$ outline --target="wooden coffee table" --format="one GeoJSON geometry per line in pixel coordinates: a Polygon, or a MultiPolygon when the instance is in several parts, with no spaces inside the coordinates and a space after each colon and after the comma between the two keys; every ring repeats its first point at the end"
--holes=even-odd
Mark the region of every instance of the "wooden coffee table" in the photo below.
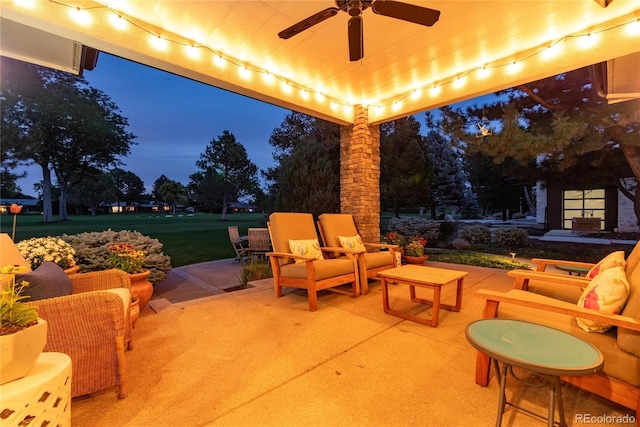
{"type": "Polygon", "coordinates": [[[383,308],[385,313],[434,327],[438,325],[440,307],[455,312],[461,311],[462,302],[463,280],[467,272],[437,268],[415,265],[404,265],[399,267],[382,271],[378,273],[381,279],[383,303],[383,308]],[[418,317],[414,315],[391,309],[389,304],[388,283],[404,284],[409,285],[411,301],[431,306],[433,307],[431,319],[418,317]],[[442,286],[453,282],[457,283],[455,305],[441,304],[440,300],[442,286]],[[416,298],[415,286],[433,289],[433,301],[416,298]]]}

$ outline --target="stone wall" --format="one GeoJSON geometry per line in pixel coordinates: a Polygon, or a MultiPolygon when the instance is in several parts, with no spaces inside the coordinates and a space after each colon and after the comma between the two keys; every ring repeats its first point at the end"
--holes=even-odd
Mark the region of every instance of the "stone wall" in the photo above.
{"type": "Polygon", "coordinates": [[[341,127],[340,142],[340,167],[341,171],[340,182],[340,197],[341,213],[352,214],[359,232],[365,242],[376,243],[380,242],[380,131],[378,125],[368,125],[368,110],[361,106],[355,106],[355,124],[341,127]]]}

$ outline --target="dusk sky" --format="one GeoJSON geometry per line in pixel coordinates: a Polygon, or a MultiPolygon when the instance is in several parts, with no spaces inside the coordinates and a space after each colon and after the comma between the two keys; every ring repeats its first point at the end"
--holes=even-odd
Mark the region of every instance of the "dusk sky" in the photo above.
{"type": "MultiPolygon", "coordinates": [[[[121,114],[129,120],[128,130],[137,136],[136,142],[121,168],[133,172],[142,179],[148,190],[152,188],[154,181],[163,174],[169,178],[186,185],[191,174],[197,171],[195,163],[210,141],[222,134],[224,130],[229,130],[246,149],[250,160],[263,170],[273,165],[272,148],[268,141],[273,130],[279,126],[290,111],[259,101],[100,52],[97,67],[92,71],[85,71],[84,76],[91,86],[106,93],[121,109],[121,114]]],[[[24,194],[36,196],[32,185],[42,180],[40,166],[30,166],[19,170],[27,170],[29,176],[17,182],[24,194]]]]}
{"type": "MultiPolygon", "coordinates": [[[[229,130],[246,149],[250,160],[263,170],[273,165],[272,147],[268,142],[273,130],[279,126],[290,111],[285,109],[113,56],[100,52],[97,67],[92,71],[85,71],[84,76],[91,86],[104,92],[119,106],[122,115],[130,120],[128,130],[137,136],[129,156],[123,159],[122,169],[133,172],[142,179],[148,191],[151,191],[154,181],[163,174],[169,178],[186,185],[191,174],[197,171],[196,162],[211,140],[221,135],[224,130],[229,130]]],[[[24,194],[36,196],[33,185],[43,179],[39,165],[19,168],[28,172],[27,177],[17,181],[24,194]]],[[[424,126],[424,113],[417,115],[419,122],[424,126]]]]}

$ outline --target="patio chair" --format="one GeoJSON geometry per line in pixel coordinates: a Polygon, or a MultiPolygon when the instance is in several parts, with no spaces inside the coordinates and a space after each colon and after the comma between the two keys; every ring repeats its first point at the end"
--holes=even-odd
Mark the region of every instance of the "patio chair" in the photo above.
{"type": "Polygon", "coordinates": [[[574,301],[581,295],[582,290],[597,273],[601,269],[613,265],[623,265],[628,278],[640,262],[640,241],[625,259],[621,251],[613,252],[597,263],[589,263],[566,260],[543,259],[535,258],[531,260],[536,266],[536,271],[515,269],[507,274],[515,279],[514,285],[516,289],[528,290],[543,295],[566,301],[574,301]],[[583,277],[573,276],[571,283],[575,283],[581,286],[556,286],[566,283],[567,274],[556,273],[545,270],[547,266],[558,266],[556,265],[587,268],[591,270],[583,277]]]}
{"type": "MultiPolygon", "coordinates": [[[[628,298],[620,314],[611,314],[591,308],[584,308],[580,301],[563,299],[572,292],[564,292],[560,288],[574,288],[581,292],[585,284],[585,279],[572,276],[529,271],[530,277],[535,277],[537,282],[547,281],[545,289],[555,288],[560,298],[537,293],[532,286],[512,289],[507,292],[500,292],[489,290],[479,290],[475,295],[486,300],[483,312],[483,318],[499,318],[523,320],[556,328],[576,336],[592,344],[602,352],[606,362],[601,372],[582,377],[560,377],[563,381],[634,410],[640,415],[640,266],[636,265],[631,273],[624,271],[622,266],[613,267],[597,276],[592,280],[601,280],[602,284],[609,282],[608,271],[617,270],[618,277],[627,277],[629,288],[628,298]],[[596,323],[604,332],[587,331],[583,329],[585,321],[596,323]]],[[[476,383],[482,386],[487,386],[490,378],[490,358],[479,351],[476,357],[476,383]]]]}
{"type": "MultiPolygon", "coordinates": [[[[376,243],[369,243],[363,242],[366,251],[358,254],[359,280],[361,287],[361,291],[364,295],[368,293],[368,279],[374,279],[379,280],[377,272],[396,267],[396,251],[399,251],[399,246],[395,245],[376,243]],[[388,249],[385,251],[380,251],[380,249],[388,249]]],[[[323,214],[319,216],[318,225],[323,243],[328,246],[344,246],[340,240],[341,236],[346,246],[350,246],[351,238],[359,236],[352,214],[323,214]]],[[[329,257],[344,256],[340,254],[330,254],[329,257]]]]}
{"type": "MultiPolygon", "coordinates": [[[[127,397],[127,382],[125,356],[125,350],[133,348],[132,336],[130,278],[124,271],[115,269],[74,274],[67,277],[63,270],[58,268],[59,272],[48,270],[48,266],[44,265],[20,277],[34,286],[37,282],[55,287],[62,281],[60,274],[71,283],[70,294],[39,299],[33,301],[25,300],[28,305],[38,306],[38,316],[47,321],[47,341],[43,351],[48,352],[59,352],[68,354],[72,362],[72,374],[71,393],[74,397],[117,386],[117,397],[122,398],[127,397]]],[[[0,264],[6,265],[10,262],[26,265],[30,265],[15,247],[10,239],[0,238],[0,264]]]]}
{"type": "Polygon", "coordinates": [[[245,243],[246,241],[241,239],[237,226],[229,226],[228,229],[229,237],[233,247],[236,254],[234,261],[243,261],[244,258],[249,256],[249,249],[245,243]]]}
{"type": "Polygon", "coordinates": [[[264,258],[267,252],[271,251],[271,243],[268,228],[248,228],[248,243],[249,255],[251,258],[255,257],[260,258],[264,258]]]}
{"type": "Polygon", "coordinates": [[[277,212],[270,215],[268,225],[269,232],[274,251],[267,253],[272,267],[275,293],[276,297],[281,297],[284,287],[307,289],[308,295],[309,311],[316,311],[318,307],[318,290],[328,290],[348,295],[359,297],[359,279],[357,263],[357,251],[348,250],[338,247],[320,248],[317,233],[312,215],[308,213],[287,213],[277,212]],[[347,256],[340,258],[324,258],[324,253],[341,252],[347,256]],[[336,287],[350,283],[350,292],[336,287]]]}

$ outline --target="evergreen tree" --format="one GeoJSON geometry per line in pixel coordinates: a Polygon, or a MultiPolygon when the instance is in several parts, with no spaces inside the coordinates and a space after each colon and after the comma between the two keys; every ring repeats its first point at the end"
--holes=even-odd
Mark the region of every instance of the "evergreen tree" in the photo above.
{"type": "Polygon", "coordinates": [[[448,206],[454,206],[459,207],[465,205],[465,187],[467,180],[463,168],[462,159],[445,138],[439,133],[434,131],[430,131],[425,138],[427,151],[428,155],[431,159],[434,169],[434,176],[432,184],[430,209],[432,218],[438,218],[438,207],[442,210],[444,215],[448,206]]]}
{"type": "Polygon", "coordinates": [[[267,181],[267,196],[262,202],[267,208],[277,210],[294,210],[299,211],[304,206],[312,207],[325,202],[319,202],[324,199],[328,203],[326,212],[339,210],[339,183],[335,185],[330,184],[324,189],[314,188],[314,182],[310,175],[305,175],[294,169],[302,159],[307,158],[310,163],[308,167],[313,169],[311,173],[323,182],[331,180],[324,175],[331,172],[334,178],[339,180],[340,170],[340,129],[339,125],[299,113],[291,112],[284,120],[282,124],[272,132],[269,142],[274,148],[273,156],[277,165],[263,173],[267,181]],[[308,198],[298,189],[302,187],[317,194],[308,198]],[[311,144],[307,149],[299,148],[311,144]]]}
{"type": "Polygon", "coordinates": [[[257,179],[257,167],[249,159],[245,147],[235,139],[235,135],[226,130],[216,139],[211,140],[195,164],[200,170],[190,177],[192,188],[196,187],[198,195],[209,202],[218,198],[222,211],[222,219],[226,219],[227,212],[229,204],[241,197],[253,195],[258,186],[257,179]]]}
{"type": "Polygon", "coordinates": [[[412,116],[381,124],[380,128],[381,172],[380,185],[382,205],[393,209],[395,216],[399,218],[400,208],[411,208],[416,209],[420,206],[426,206],[429,199],[429,190],[432,167],[426,154],[423,138],[420,134],[420,123],[412,116]]]}

